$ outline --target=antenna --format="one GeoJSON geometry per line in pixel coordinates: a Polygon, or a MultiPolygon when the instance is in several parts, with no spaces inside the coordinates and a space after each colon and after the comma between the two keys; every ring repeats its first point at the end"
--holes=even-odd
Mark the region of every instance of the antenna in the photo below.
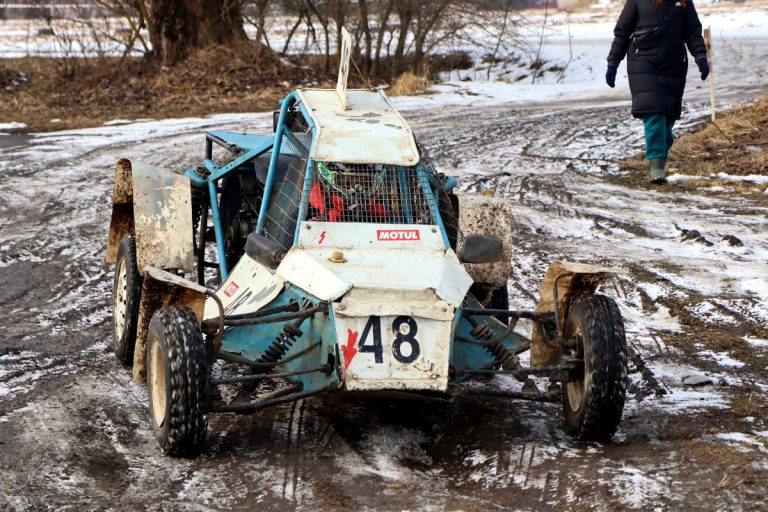
{"type": "Polygon", "coordinates": [[[349,71],[349,67],[351,52],[351,36],[345,27],[342,27],[341,34],[341,49],[339,57],[339,71],[336,88],[337,95],[338,95],[343,109],[348,111],[349,107],[346,94],[349,71]]]}

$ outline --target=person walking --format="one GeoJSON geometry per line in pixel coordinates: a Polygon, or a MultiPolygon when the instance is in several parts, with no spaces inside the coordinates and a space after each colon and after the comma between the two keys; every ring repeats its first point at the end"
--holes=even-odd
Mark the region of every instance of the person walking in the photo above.
{"type": "Polygon", "coordinates": [[[614,38],[607,60],[606,82],[611,88],[615,87],[616,72],[620,62],[627,56],[627,69],[632,99],[632,116],[643,119],[646,145],[646,158],[649,162],[649,175],[651,183],[663,183],[667,180],[664,169],[668,153],[675,139],[672,130],[675,121],[680,118],[688,64],[686,49],[694,56],[702,80],[706,80],[709,73],[706,48],[702,35],[702,27],[692,0],[627,0],[614,29],[614,38]]]}

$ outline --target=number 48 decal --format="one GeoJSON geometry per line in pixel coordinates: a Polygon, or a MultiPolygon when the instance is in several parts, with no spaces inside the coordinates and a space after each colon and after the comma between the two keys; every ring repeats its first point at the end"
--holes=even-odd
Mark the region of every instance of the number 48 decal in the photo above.
{"type": "MultiPolygon", "coordinates": [[[[417,322],[410,316],[397,316],[393,322],[391,328],[395,338],[392,343],[392,352],[395,359],[400,363],[409,364],[415,361],[420,356],[420,347],[416,335],[418,331],[417,322]],[[410,349],[407,356],[403,354],[403,345],[408,345],[410,349]]],[[[383,364],[383,350],[381,336],[381,319],[377,316],[371,316],[365,326],[358,344],[358,351],[362,353],[373,353],[375,364],[383,364]],[[368,343],[369,338],[372,338],[370,343],[368,343]]]]}

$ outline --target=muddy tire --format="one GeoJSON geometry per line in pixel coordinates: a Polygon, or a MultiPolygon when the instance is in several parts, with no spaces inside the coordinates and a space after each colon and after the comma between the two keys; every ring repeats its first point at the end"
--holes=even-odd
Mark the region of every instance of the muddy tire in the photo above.
{"type": "Polygon", "coordinates": [[[202,333],[194,313],[186,307],[168,306],[157,311],[153,316],[149,326],[146,361],[150,420],[156,441],[165,454],[177,457],[198,455],[205,441],[208,422],[208,404],[209,364],[202,333]]]}
{"type": "Polygon", "coordinates": [[[627,382],[627,347],[622,317],[615,301],[601,294],[577,300],[571,307],[565,330],[565,339],[577,342],[572,355],[584,361],[576,379],[563,385],[563,404],[566,430],[577,439],[587,441],[609,441],[619,425],[625,401],[627,382]]]}
{"type": "Polygon", "coordinates": [[[116,357],[123,365],[131,366],[133,362],[135,341],[138,321],[140,296],[141,296],[142,278],[138,270],[136,255],[135,240],[134,235],[125,235],[120,242],[116,261],[113,285],[113,296],[112,300],[113,310],[112,320],[113,328],[113,347],[116,357]]]}

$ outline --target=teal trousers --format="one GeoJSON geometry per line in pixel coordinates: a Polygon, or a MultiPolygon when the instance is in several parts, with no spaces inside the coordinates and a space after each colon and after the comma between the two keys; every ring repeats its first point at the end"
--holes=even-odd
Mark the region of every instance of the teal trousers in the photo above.
{"type": "Polygon", "coordinates": [[[646,144],[646,159],[649,160],[661,158],[666,159],[669,151],[674,141],[674,135],[672,131],[675,121],[675,119],[668,117],[663,114],[651,114],[643,116],[645,138],[646,144]]]}

